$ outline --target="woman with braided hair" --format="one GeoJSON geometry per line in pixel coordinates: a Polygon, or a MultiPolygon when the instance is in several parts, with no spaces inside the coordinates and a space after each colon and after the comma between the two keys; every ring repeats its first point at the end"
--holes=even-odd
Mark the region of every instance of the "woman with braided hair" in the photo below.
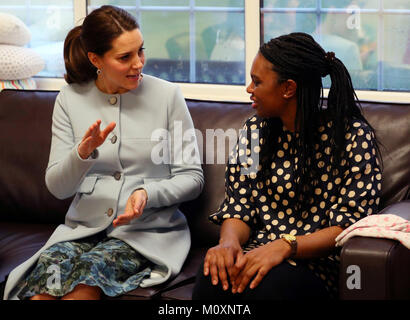
{"type": "Polygon", "coordinates": [[[310,35],[303,33],[290,33],[273,39],[261,46],[251,68],[252,83],[246,88],[251,97],[256,114],[245,122],[238,144],[231,154],[226,169],[225,198],[218,211],[210,216],[210,220],[221,225],[219,244],[209,249],[198,274],[193,294],[193,299],[308,299],[331,298],[337,296],[339,249],[335,244],[335,239],[344,229],[367,215],[377,211],[381,185],[381,172],[378,159],[379,151],[373,129],[363,116],[349,74],[344,65],[332,52],[326,52],[310,35]],[[322,78],[328,75],[332,78],[326,107],[323,103],[322,78]],[[255,140],[260,144],[255,146],[255,140]]]}

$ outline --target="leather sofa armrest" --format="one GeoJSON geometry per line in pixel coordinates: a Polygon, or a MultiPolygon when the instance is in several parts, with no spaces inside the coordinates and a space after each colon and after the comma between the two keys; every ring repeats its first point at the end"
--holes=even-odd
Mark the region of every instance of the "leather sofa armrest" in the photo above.
{"type": "MultiPolygon", "coordinates": [[[[367,300],[410,299],[410,250],[397,241],[389,239],[365,237],[353,237],[346,242],[342,249],[341,254],[339,285],[339,293],[340,299],[347,300],[367,300]]],[[[403,201],[385,208],[379,214],[394,214],[408,220],[410,219],[410,201],[403,201]]]]}

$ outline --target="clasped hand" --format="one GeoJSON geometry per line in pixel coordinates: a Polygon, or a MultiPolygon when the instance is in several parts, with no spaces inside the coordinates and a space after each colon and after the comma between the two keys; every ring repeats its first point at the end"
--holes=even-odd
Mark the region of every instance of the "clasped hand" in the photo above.
{"type": "Polygon", "coordinates": [[[252,289],[256,287],[267,273],[275,266],[283,262],[289,250],[288,246],[284,241],[276,240],[252,250],[244,254],[239,243],[232,242],[220,244],[208,250],[204,262],[204,275],[207,276],[210,274],[213,285],[217,285],[220,279],[222,287],[225,291],[229,288],[228,277],[231,284],[233,293],[242,293],[250,282],[249,288],[252,289]]]}

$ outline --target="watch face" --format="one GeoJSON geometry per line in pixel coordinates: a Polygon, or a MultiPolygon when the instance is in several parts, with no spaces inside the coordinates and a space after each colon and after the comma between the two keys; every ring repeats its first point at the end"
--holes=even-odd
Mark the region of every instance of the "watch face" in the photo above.
{"type": "Polygon", "coordinates": [[[292,235],[288,234],[286,234],[283,236],[286,240],[291,241],[295,241],[296,239],[296,237],[292,235]]]}

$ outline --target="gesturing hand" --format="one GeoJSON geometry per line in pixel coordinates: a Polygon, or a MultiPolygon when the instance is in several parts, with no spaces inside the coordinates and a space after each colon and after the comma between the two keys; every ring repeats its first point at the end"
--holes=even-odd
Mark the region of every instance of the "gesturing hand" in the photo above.
{"type": "Polygon", "coordinates": [[[146,205],[148,197],[146,192],[143,188],[135,191],[129,198],[126,205],[125,212],[116,218],[113,222],[113,226],[116,227],[122,225],[128,224],[131,220],[139,217],[142,213],[146,205]]]}
{"type": "Polygon", "coordinates": [[[82,159],[87,159],[95,149],[99,147],[103,143],[110,132],[115,128],[116,124],[115,122],[111,122],[102,132],[100,129],[101,120],[97,120],[96,122],[92,124],[86,132],[81,142],[78,147],[78,153],[82,159]]]}

